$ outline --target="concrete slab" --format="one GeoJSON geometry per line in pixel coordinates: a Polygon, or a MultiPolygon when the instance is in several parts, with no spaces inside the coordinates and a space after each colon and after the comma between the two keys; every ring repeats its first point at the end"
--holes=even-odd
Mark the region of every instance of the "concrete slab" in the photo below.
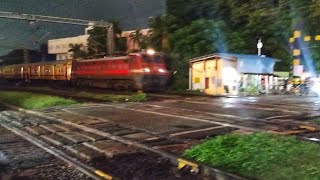
{"type": "Polygon", "coordinates": [[[120,136],[132,134],[139,133],[143,131],[132,129],[122,129],[124,130],[119,130],[112,133],[113,135],[120,136]]]}
{"type": "Polygon", "coordinates": [[[82,130],[81,135],[85,137],[91,141],[97,141],[106,139],[105,137],[89,132],[83,131],[82,130]]]}
{"type": "Polygon", "coordinates": [[[41,135],[40,137],[50,142],[55,145],[59,146],[66,145],[71,145],[75,144],[74,142],[68,139],[58,135],[54,134],[48,134],[46,135],[41,135]]]}
{"type": "Polygon", "coordinates": [[[82,144],[77,145],[68,147],[67,148],[68,150],[73,153],[88,161],[97,161],[105,159],[105,155],[104,154],[97,151],[82,144]]]}
{"type": "MultiPolygon", "coordinates": [[[[90,109],[83,108],[79,109],[73,109],[69,111],[81,114],[91,116],[102,118],[106,118],[109,120],[124,126],[133,126],[139,128],[144,129],[155,132],[165,132],[184,129],[186,125],[190,128],[200,126],[209,125],[209,123],[201,122],[194,121],[180,118],[168,117],[161,116],[152,114],[138,112],[127,110],[110,107],[95,107],[94,109],[90,108],[90,109]]],[[[93,127],[103,131],[109,131],[112,129],[102,129],[105,127],[98,125],[94,125],[90,127],[93,127]]]]}
{"type": "Polygon", "coordinates": [[[26,130],[36,135],[39,135],[50,134],[53,132],[49,131],[48,130],[38,126],[33,126],[31,127],[25,127],[26,130]]]}
{"type": "Polygon", "coordinates": [[[39,126],[45,129],[54,133],[61,132],[65,132],[65,129],[55,125],[56,124],[43,124],[39,126]]]}
{"type": "Polygon", "coordinates": [[[141,133],[130,134],[128,135],[123,136],[123,137],[134,140],[140,141],[144,141],[151,138],[155,138],[157,136],[153,136],[153,135],[141,132],[141,133]]]}
{"type": "Polygon", "coordinates": [[[73,142],[74,143],[80,144],[79,143],[91,141],[91,140],[80,134],[82,132],[77,133],[79,132],[60,132],[56,134],[58,134],[58,135],[63,137],[73,142]]]}
{"type": "Polygon", "coordinates": [[[91,143],[87,143],[93,146],[93,149],[97,149],[99,152],[103,152],[106,155],[110,157],[111,157],[124,154],[129,154],[136,153],[137,151],[134,147],[130,147],[126,145],[113,141],[107,140],[104,140],[95,142],[91,143]]]}

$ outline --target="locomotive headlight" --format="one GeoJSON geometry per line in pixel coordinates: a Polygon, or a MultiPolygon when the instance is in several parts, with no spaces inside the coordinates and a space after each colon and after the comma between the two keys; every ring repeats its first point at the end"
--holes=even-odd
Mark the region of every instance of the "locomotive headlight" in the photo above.
{"type": "Polygon", "coordinates": [[[165,73],[165,70],[161,68],[158,70],[160,73],[165,73]]]}
{"type": "Polygon", "coordinates": [[[152,55],[156,54],[155,53],[155,50],[151,49],[148,49],[147,52],[147,54],[152,55]]]}
{"type": "Polygon", "coordinates": [[[144,72],[149,72],[152,71],[148,68],[144,68],[144,72]]]}

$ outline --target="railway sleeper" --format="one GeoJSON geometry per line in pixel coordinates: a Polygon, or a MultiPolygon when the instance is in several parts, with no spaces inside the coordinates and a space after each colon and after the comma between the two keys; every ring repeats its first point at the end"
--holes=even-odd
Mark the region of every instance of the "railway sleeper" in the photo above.
{"type": "Polygon", "coordinates": [[[66,146],[65,148],[72,153],[76,155],[89,162],[94,162],[102,160],[105,160],[106,158],[105,154],[104,154],[86,146],[82,144],[78,144],[80,145],[70,146],[66,146]]]}

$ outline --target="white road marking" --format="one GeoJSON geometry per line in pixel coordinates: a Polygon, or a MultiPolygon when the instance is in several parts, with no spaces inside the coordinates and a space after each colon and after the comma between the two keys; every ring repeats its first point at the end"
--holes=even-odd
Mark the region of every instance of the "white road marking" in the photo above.
{"type": "MultiPolygon", "coordinates": [[[[242,117],[231,115],[216,113],[207,112],[203,111],[192,110],[181,108],[169,107],[168,105],[167,107],[159,105],[153,104],[148,104],[148,105],[160,108],[166,108],[179,110],[192,112],[206,114],[215,116],[224,117],[239,119],[246,120],[252,120],[256,118],[250,117],[242,117]]],[[[135,104],[139,104],[144,105],[141,103],[133,103],[135,104]]]]}
{"type": "Polygon", "coordinates": [[[273,116],[265,118],[263,119],[266,120],[270,120],[280,118],[291,117],[291,115],[283,115],[281,116],[273,116]]]}
{"type": "Polygon", "coordinates": [[[219,125],[224,126],[232,127],[236,128],[249,130],[252,131],[260,131],[260,129],[251,128],[244,126],[235,125],[227,123],[217,122],[220,121],[216,119],[217,121],[201,119],[199,118],[189,117],[178,115],[169,114],[165,113],[156,112],[152,111],[142,110],[135,109],[124,107],[108,104],[100,104],[102,105],[98,107],[113,107],[115,108],[128,110],[132,111],[145,113],[149,114],[153,114],[161,116],[165,116],[170,117],[184,119],[195,121],[202,122],[219,125]]]}
{"type": "Polygon", "coordinates": [[[225,126],[218,126],[214,127],[206,128],[194,130],[189,131],[185,131],[171,134],[168,136],[173,137],[183,135],[192,133],[205,131],[217,129],[227,127],[225,126]]]}
{"type": "MultiPolygon", "coordinates": [[[[240,106],[241,104],[243,108],[248,109],[258,110],[269,111],[277,111],[281,112],[292,113],[296,114],[299,112],[289,110],[285,110],[280,108],[265,108],[253,107],[249,107],[244,104],[239,103],[240,106]]],[[[180,101],[185,102],[197,104],[210,105],[222,107],[224,104],[223,105],[219,104],[215,104],[206,102],[192,101],[182,100],[180,101]]],[[[232,104],[236,106],[238,104],[234,103],[229,103],[227,104],[232,104]]],[[[254,103],[253,105],[255,105],[254,103]]],[[[258,105],[257,103],[256,105],[258,105]]]]}

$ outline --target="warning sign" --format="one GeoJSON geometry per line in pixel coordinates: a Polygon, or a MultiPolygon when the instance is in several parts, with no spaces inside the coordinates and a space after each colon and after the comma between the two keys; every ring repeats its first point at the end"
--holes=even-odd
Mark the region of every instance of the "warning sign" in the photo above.
{"type": "Polygon", "coordinates": [[[199,77],[195,77],[194,79],[194,83],[200,83],[200,78],[199,77]]]}

